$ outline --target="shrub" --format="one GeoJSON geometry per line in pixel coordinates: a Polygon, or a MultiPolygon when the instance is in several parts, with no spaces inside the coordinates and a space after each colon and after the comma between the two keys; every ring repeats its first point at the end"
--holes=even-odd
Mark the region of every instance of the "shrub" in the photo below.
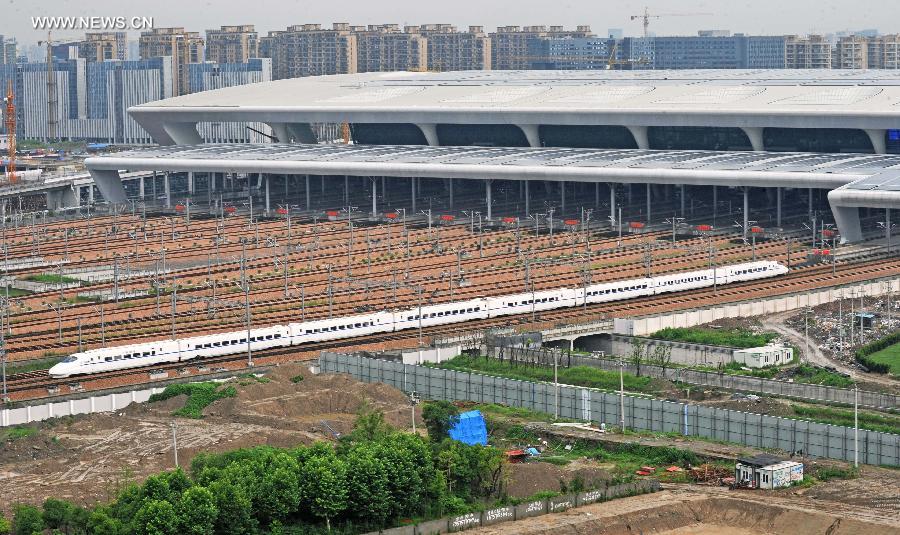
{"type": "Polygon", "coordinates": [[[209,405],[219,399],[236,396],[236,389],[232,386],[228,386],[220,390],[217,382],[202,382],[200,383],[187,383],[168,385],[163,392],[151,396],[149,401],[153,402],[165,400],[182,394],[187,395],[188,399],[184,407],[174,412],[174,415],[197,419],[202,418],[202,410],[209,405]]]}

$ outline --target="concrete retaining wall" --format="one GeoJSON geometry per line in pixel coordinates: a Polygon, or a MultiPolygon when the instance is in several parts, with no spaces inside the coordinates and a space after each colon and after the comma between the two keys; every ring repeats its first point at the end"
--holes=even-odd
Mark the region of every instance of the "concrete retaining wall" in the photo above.
{"type": "Polygon", "coordinates": [[[592,503],[611,500],[616,498],[659,491],[660,487],[658,480],[646,479],[623,484],[610,486],[591,491],[528,502],[513,506],[508,506],[420,523],[415,525],[405,526],[369,533],[365,535],[428,535],[462,531],[473,528],[485,526],[563,511],[575,507],[592,503]]]}
{"type": "Polygon", "coordinates": [[[138,390],[84,398],[9,409],[1,409],[0,414],[0,427],[24,424],[58,417],[103,412],[109,412],[121,409],[132,403],[139,403],[148,401],[151,395],[162,392],[165,388],[153,388],[144,390],[138,390]]]}
{"type": "MultiPolygon", "coordinates": [[[[591,347],[584,348],[593,351],[603,351],[606,355],[627,356],[633,351],[633,344],[636,339],[644,342],[647,350],[652,352],[656,347],[666,347],[671,348],[672,363],[691,365],[704,365],[715,366],[720,364],[724,365],[730,363],[734,360],[733,354],[734,348],[654,339],[650,338],[613,334],[593,337],[594,342],[591,347]],[[592,346],[598,346],[597,350],[592,346]]],[[[577,343],[575,347],[581,347],[577,343]]]]}
{"type": "Polygon", "coordinates": [[[865,297],[872,297],[884,295],[888,292],[889,283],[893,293],[900,291],[900,279],[893,279],[815,290],[810,292],[717,306],[688,310],[665,315],[641,317],[615,320],[614,327],[616,333],[637,336],[647,335],[667,327],[689,327],[712,322],[721,319],[757,316],[801,309],[808,306],[816,306],[837,301],[842,297],[848,297],[853,290],[858,297],[860,289],[865,297]]]}

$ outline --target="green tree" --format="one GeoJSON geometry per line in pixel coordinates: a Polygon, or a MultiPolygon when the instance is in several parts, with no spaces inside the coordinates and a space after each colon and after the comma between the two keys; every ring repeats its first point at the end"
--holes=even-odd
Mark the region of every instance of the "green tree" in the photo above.
{"type": "Polygon", "coordinates": [[[154,499],[146,502],[136,513],[133,523],[135,533],[142,535],[176,535],[178,532],[178,520],[174,506],[168,501],[154,499]]]}
{"type": "Polygon", "coordinates": [[[459,420],[459,409],[451,403],[446,401],[432,401],[424,404],[422,414],[430,438],[437,444],[444,439],[449,437],[449,430],[457,424],[459,420]]]}
{"type": "Polygon", "coordinates": [[[45,528],[42,514],[40,509],[32,505],[22,504],[16,504],[13,508],[13,514],[12,533],[15,535],[31,535],[36,532],[41,533],[45,528]]]}
{"type": "Polygon", "coordinates": [[[69,534],[78,508],[73,504],[67,501],[51,498],[47,498],[43,504],[43,519],[46,526],[52,529],[58,529],[67,535],[69,534]]]}
{"type": "Polygon", "coordinates": [[[184,491],[177,505],[176,511],[178,519],[179,534],[202,535],[213,535],[218,512],[213,494],[209,489],[199,486],[194,486],[184,491]]]}
{"type": "Polygon", "coordinates": [[[349,434],[342,438],[342,443],[374,442],[383,438],[395,432],[394,428],[389,425],[385,420],[383,411],[371,407],[368,403],[364,403],[359,410],[353,429],[349,434]]]}
{"type": "Polygon", "coordinates": [[[391,469],[383,460],[376,455],[375,448],[370,444],[358,444],[346,455],[347,471],[348,509],[357,519],[374,527],[381,527],[387,519],[391,511],[390,477],[391,469]]]}
{"type": "Polygon", "coordinates": [[[215,524],[215,533],[225,535],[242,535],[255,532],[256,524],[253,515],[252,503],[245,490],[241,485],[223,479],[211,483],[208,489],[212,492],[218,511],[215,524]]]}
{"type": "Polygon", "coordinates": [[[326,526],[330,532],[330,521],[345,511],[347,507],[347,481],[346,464],[335,456],[325,457],[311,457],[301,468],[301,478],[302,498],[309,510],[313,515],[326,521],[326,526]]]}
{"type": "Polygon", "coordinates": [[[96,509],[90,513],[87,525],[87,531],[92,535],[118,535],[124,533],[121,522],[117,519],[113,518],[105,511],[101,509],[96,509]]]}
{"type": "Polygon", "coordinates": [[[255,510],[262,520],[284,519],[298,510],[300,495],[298,475],[300,468],[296,460],[286,452],[278,452],[256,463],[257,469],[260,475],[256,489],[256,495],[253,500],[255,510]]]}

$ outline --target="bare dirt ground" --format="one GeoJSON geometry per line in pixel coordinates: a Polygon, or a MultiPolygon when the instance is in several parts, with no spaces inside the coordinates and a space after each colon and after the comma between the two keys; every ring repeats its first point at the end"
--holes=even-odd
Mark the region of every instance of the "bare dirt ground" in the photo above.
{"type": "Polygon", "coordinates": [[[342,375],[314,376],[302,365],[285,365],[269,374],[267,384],[244,378],[233,381],[238,393],[237,397],[221,400],[206,408],[204,419],[173,418],[172,412],[185,404],[183,396],[151,404],[133,404],[119,412],[68,418],[42,424],[34,435],[0,444],[0,509],[8,511],[14,502],[40,503],[47,497],[65,498],[83,505],[111,499],[119,488],[130,481],[140,481],[151,474],[174,467],[171,423],[177,423],[178,461],[185,468],[199,451],[218,452],[266,444],[286,447],[333,439],[332,432],[348,433],[363,403],[384,410],[387,422],[399,427],[409,429],[411,416],[407,397],[400,391],[382,384],[364,384],[342,375]],[[290,379],[300,374],[305,377],[296,385],[290,379]]]}
{"type": "MultiPolygon", "coordinates": [[[[895,502],[891,508],[874,506],[863,507],[835,501],[830,493],[816,497],[804,495],[803,490],[769,491],[730,491],[726,488],[695,485],[666,485],[661,492],[595,504],[563,512],[472,530],[471,533],[486,535],[537,535],[565,533],[584,535],[654,534],[663,535],[893,535],[900,534],[900,510],[895,502]]],[[[868,485],[885,483],[868,479],[868,485]]]]}

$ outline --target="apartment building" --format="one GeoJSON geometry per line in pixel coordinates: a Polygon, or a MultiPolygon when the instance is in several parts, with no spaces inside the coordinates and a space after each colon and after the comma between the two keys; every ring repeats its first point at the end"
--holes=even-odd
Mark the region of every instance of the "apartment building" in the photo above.
{"type": "Polygon", "coordinates": [[[223,26],[217,30],[211,29],[206,31],[206,44],[205,57],[206,61],[231,64],[238,63],[246,63],[252,58],[260,57],[259,48],[259,37],[253,25],[235,25],[231,26],[223,26]]]}
{"type": "Polygon", "coordinates": [[[418,26],[408,26],[401,30],[397,24],[382,24],[384,25],[354,26],[350,29],[356,38],[357,54],[357,72],[399,71],[397,70],[424,71],[428,68],[428,52],[427,39],[418,33],[418,26]]]}
{"type": "Polygon", "coordinates": [[[483,26],[469,26],[467,32],[459,32],[455,26],[448,24],[425,24],[418,27],[419,33],[427,38],[427,71],[491,70],[492,66],[491,49],[492,45],[490,37],[484,32],[483,26]]]}
{"type": "Polygon", "coordinates": [[[529,69],[531,64],[535,59],[536,46],[539,40],[545,38],[578,38],[595,37],[589,26],[577,26],[576,31],[567,31],[561,26],[523,26],[504,26],[497,28],[496,32],[490,34],[491,44],[492,68],[496,70],[508,70],[529,69]]]}
{"type": "Polygon", "coordinates": [[[95,33],[86,33],[84,40],[77,43],[78,57],[84,59],[88,62],[100,62],[108,60],[116,60],[123,61],[126,59],[127,43],[127,32],[97,32],[95,33]]]}
{"type": "Polygon", "coordinates": [[[320,24],[307,24],[290,26],[284,31],[272,32],[261,40],[261,54],[272,59],[274,80],[294,77],[357,73],[357,44],[356,37],[347,23],[334,23],[331,29],[323,29],[320,24]]]}
{"type": "Polygon", "coordinates": [[[869,68],[876,69],[900,69],[900,34],[894,34],[875,37],[868,40],[867,52],[869,68]]]}
{"type": "Polygon", "coordinates": [[[845,36],[840,38],[835,45],[833,53],[833,68],[840,69],[867,69],[869,66],[868,56],[869,52],[868,48],[869,40],[862,36],[855,35],[845,36]]]}
{"type": "Polygon", "coordinates": [[[141,59],[146,59],[169,56],[173,58],[173,95],[177,96],[190,93],[190,87],[188,67],[191,63],[201,63],[204,59],[204,41],[198,32],[187,32],[181,27],[173,27],[171,28],[155,28],[149,31],[141,33],[139,41],[139,53],[141,59]]]}
{"type": "Polygon", "coordinates": [[[810,35],[806,37],[800,37],[792,35],[785,38],[785,68],[792,69],[831,69],[833,65],[832,56],[832,45],[823,35],[810,35]]]}

